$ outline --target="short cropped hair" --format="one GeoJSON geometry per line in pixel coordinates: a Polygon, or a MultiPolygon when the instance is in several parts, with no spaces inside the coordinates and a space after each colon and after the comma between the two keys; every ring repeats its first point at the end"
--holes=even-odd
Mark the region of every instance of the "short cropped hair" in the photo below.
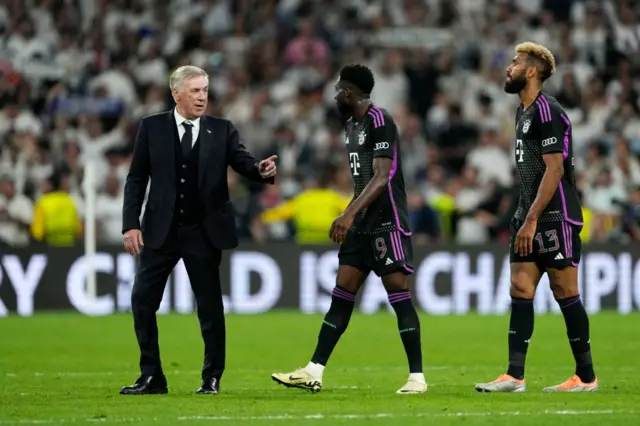
{"type": "Polygon", "coordinates": [[[531,42],[524,42],[516,46],[515,51],[518,54],[526,54],[535,61],[537,61],[539,66],[540,78],[543,83],[546,80],[554,74],[556,70],[556,64],[554,56],[549,49],[541,45],[531,42]]]}
{"type": "Polygon", "coordinates": [[[209,77],[207,73],[202,69],[195,66],[187,65],[177,68],[171,75],[169,81],[169,85],[171,90],[176,89],[180,90],[181,87],[184,82],[185,81],[195,77],[204,76],[208,79],[209,77]]]}
{"type": "Polygon", "coordinates": [[[372,71],[368,67],[358,64],[353,65],[348,65],[343,67],[340,72],[340,80],[350,83],[356,87],[366,95],[370,95],[373,89],[375,82],[372,71]]]}

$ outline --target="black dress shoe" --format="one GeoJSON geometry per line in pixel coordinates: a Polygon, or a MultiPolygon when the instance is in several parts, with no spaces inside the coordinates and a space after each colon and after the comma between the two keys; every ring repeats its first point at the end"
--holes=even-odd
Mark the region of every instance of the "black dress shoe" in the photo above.
{"type": "Polygon", "coordinates": [[[198,394],[218,394],[220,390],[220,383],[219,379],[215,378],[209,378],[203,380],[202,386],[195,392],[198,394]]]}
{"type": "Polygon", "coordinates": [[[137,395],[160,394],[167,394],[168,392],[167,383],[166,378],[162,375],[158,376],[142,376],[136,380],[135,384],[123,387],[120,391],[120,395],[137,395]]]}

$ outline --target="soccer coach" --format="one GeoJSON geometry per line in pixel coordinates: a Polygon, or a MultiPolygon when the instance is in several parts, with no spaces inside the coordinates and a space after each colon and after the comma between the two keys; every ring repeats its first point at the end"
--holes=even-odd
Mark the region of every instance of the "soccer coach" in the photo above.
{"type": "Polygon", "coordinates": [[[220,389],[220,380],[225,367],[225,321],[219,273],[222,250],[235,248],[238,244],[233,208],[229,198],[226,169],[230,166],[238,173],[254,181],[273,184],[276,172],[275,155],[263,161],[256,160],[240,142],[238,132],[229,120],[203,115],[207,107],[209,78],[205,71],[193,66],[181,66],[170,76],[170,88],[177,107],[172,110],[143,118],[139,125],[132,159],[124,190],[123,217],[124,245],[128,253],[139,256],[131,299],[135,331],[140,351],[140,376],[133,385],[123,387],[119,393],[126,395],[165,394],[168,389],[160,358],[156,317],[168,278],[178,261],[183,259],[197,303],[197,313],[204,342],[204,362],[202,370],[202,384],[197,394],[217,394],[220,389]],[[142,225],[139,220],[149,178],[151,183],[142,225]]]}

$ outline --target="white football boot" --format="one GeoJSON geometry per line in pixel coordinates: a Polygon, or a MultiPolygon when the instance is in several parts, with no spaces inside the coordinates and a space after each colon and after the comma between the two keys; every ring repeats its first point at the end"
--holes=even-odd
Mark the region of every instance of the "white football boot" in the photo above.
{"type": "Polygon", "coordinates": [[[484,383],[476,384],[475,389],[479,392],[526,392],[526,387],[525,380],[520,380],[513,377],[507,374],[501,374],[497,379],[493,381],[488,383],[484,383]]]}

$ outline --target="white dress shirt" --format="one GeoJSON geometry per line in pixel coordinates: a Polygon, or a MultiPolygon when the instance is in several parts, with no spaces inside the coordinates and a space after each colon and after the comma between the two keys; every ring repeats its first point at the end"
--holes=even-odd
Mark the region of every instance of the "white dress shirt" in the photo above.
{"type": "Polygon", "coordinates": [[[200,117],[193,120],[189,120],[185,118],[178,113],[177,108],[174,108],[174,116],[175,118],[180,142],[182,138],[186,131],[184,126],[182,124],[187,121],[193,125],[192,130],[192,148],[195,143],[198,137],[200,126],[200,117]]]}

